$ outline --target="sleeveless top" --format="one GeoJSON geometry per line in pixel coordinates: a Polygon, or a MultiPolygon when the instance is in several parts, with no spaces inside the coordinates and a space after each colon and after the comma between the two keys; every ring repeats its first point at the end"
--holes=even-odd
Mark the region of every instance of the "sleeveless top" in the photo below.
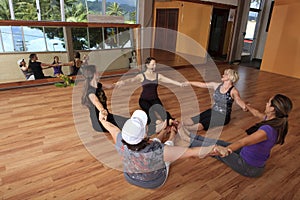
{"type": "Polygon", "coordinates": [[[214,101],[215,102],[212,108],[215,111],[225,115],[230,115],[232,110],[232,105],[234,100],[231,96],[230,93],[232,89],[235,86],[230,87],[226,93],[225,94],[221,93],[220,89],[223,84],[223,83],[218,86],[218,87],[215,91],[213,95],[214,101]]]}
{"type": "MultiPolygon", "coordinates": [[[[63,74],[62,69],[62,65],[57,65],[59,66],[53,67],[54,73],[54,75],[59,74],[63,74]]],[[[52,63],[55,64],[61,64],[61,62],[57,63],[52,63]]]]}
{"type": "Polygon", "coordinates": [[[163,157],[164,145],[160,142],[154,140],[148,145],[143,149],[137,152],[131,150],[127,148],[127,146],[122,143],[122,133],[119,133],[117,137],[116,143],[115,147],[122,158],[125,178],[129,183],[145,188],[157,188],[163,184],[167,176],[167,171],[163,157]]]}
{"type": "Polygon", "coordinates": [[[30,60],[29,65],[29,69],[31,69],[35,77],[35,79],[41,79],[45,78],[45,76],[42,69],[41,64],[42,63],[37,61],[35,62],[31,62],[30,60]]]}
{"type": "MultiPolygon", "coordinates": [[[[102,88],[102,84],[99,82],[98,81],[97,88],[92,87],[94,86],[89,85],[87,93],[87,96],[92,93],[93,94],[95,94],[99,101],[103,106],[103,108],[107,110],[107,98],[103,89],[102,88]]],[[[89,98],[88,99],[90,106],[89,105],[90,117],[91,117],[93,126],[98,124],[99,122],[99,111],[96,106],[94,106],[92,102],[91,102],[89,98]]]]}
{"type": "MultiPolygon", "coordinates": [[[[100,82],[97,83],[97,88],[92,87],[94,86],[89,85],[87,93],[87,97],[91,93],[96,95],[99,101],[103,106],[104,109],[107,109],[107,98],[100,82]]],[[[92,103],[89,98],[88,99],[90,103],[91,106],[92,104],[92,107],[95,107],[92,103]]]]}
{"type": "Polygon", "coordinates": [[[144,79],[142,83],[143,90],[142,91],[140,98],[146,100],[153,100],[158,98],[157,88],[158,86],[158,75],[156,72],[156,79],[154,80],[148,80],[143,72],[142,74],[144,78],[144,79]]]}

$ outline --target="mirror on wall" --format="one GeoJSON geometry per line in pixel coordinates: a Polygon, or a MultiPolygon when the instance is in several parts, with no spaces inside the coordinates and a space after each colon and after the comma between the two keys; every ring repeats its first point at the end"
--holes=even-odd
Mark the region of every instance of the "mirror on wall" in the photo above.
{"type": "MultiPolygon", "coordinates": [[[[11,25],[6,23],[2,25],[0,20],[0,56],[2,63],[0,78],[0,83],[4,83],[20,81],[27,81],[17,62],[23,59],[28,64],[30,54],[35,52],[38,56],[38,60],[43,63],[50,64],[54,61],[54,56],[58,56],[61,63],[67,63],[74,59],[74,52],[78,52],[82,55],[89,56],[89,62],[96,64],[103,70],[112,70],[125,68],[129,68],[130,64],[129,61],[132,55],[131,52],[136,49],[133,39],[134,29],[139,25],[121,24],[104,24],[90,23],[92,26],[87,23],[79,23],[81,26],[76,23],[62,23],[63,25],[57,22],[52,24],[49,22],[45,24],[37,22],[33,23],[32,22],[21,24],[11,20],[11,25]]],[[[43,70],[45,75],[54,77],[53,68],[43,70]]],[[[64,74],[70,74],[70,67],[63,67],[64,74]]]]}

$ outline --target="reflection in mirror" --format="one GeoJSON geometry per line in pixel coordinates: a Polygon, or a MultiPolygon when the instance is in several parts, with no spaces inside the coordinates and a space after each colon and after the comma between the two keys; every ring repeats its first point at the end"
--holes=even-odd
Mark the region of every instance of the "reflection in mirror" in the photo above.
{"type": "Polygon", "coordinates": [[[92,50],[103,49],[103,33],[102,28],[90,28],[88,29],[89,33],[90,49],[92,50]]]}
{"type": "MultiPolygon", "coordinates": [[[[20,22],[16,21],[0,21],[0,58],[2,62],[0,77],[0,83],[6,83],[26,80],[22,71],[17,63],[18,60],[23,59],[28,63],[30,53],[37,53],[40,62],[47,63],[53,63],[53,56],[59,56],[61,63],[68,63],[73,60],[73,56],[75,52],[80,52],[82,56],[89,56],[89,63],[94,64],[99,67],[99,71],[104,70],[117,70],[131,67],[129,61],[132,56],[131,51],[135,50],[134,33],[133,29],[139,27],[139,25],[121,24],[113,24],[89,23],[83,23],[79,25],[79,23],[57,22],[20,22]]],[[[53,68],[43,70],[45,76],[53,76],[53,68]]],[[[64,74],[70,74],[70,67],[62,67],[64,74]]]]}
{"type": "Polygon", "coordinates": [[[87,28],[72,28],[72,36],[73,46],[74,50],[85,50],[89,49],[88,40],[88,35],[87,28]]]}
{"type": "Polygon", "coordinates": [[[64,39],[63,28],[53,27],[45,27],[44,29],[46,41],[48,51],[66,51],[66,48],[64,39]]]}

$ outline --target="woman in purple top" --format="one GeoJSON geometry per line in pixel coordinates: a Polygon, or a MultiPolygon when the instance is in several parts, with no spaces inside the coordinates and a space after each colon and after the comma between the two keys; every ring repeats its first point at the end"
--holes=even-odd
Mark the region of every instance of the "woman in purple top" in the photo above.
{"type": "Polygon", "coordinates": [[[263,120],[263,121],[259,123],[247,130],[248,136],[231,144],[223,141],[206,138],[200,136],[192,135],[191,139],[191,147],[200,146],[205,146],[215,144],[220,145],[218,149],[227,152],[225,156],[216,156],[214,157],[223,162],[234,170],[242,175],[250,177],[258,177],[262,175],[266,161],[268,160],[271,150],[274,145],[278,144],[282,145],[283,144],[288,131],[288,116],[292,108],[292,101],[287,97],[281,94],[278,94],[271,98],[270,98],[266,105],[265,112],[262,113],[248,105],[247,108],[253,115],[263,120]]]}
{"type": "Polygon", "coordinates": [[[53,67],[54,72],[54,76],[58,77],[58,76],[63,74],[62,69],[62,64],[59,60],[59,57],[58,56],[54,56],[54,60],[52,64],[56,67],[53,67]]]}
{"type": "Polygon", "coordinates": [[[182,83],[175,81],[155,72],[156,66],[156,60],[152,57],[148,57],[145,62],[146,67],[146,71],[138,74],[135,77],[124,80],[121,80],[116,83],[116,86],[120,87],[126,83],[137,82],[141,82],[143,89],[141,95],[139,99],[139,104],[142,109],[147,113],[149,127],[148,134],[151,135],[155,133],[155,127],[157,123],[161,123],[161,121],[167,120],[169,123],[169,119],[173,119],[169,112],[166,111],[160,99],[159,99],[157,90],[159,82],[170,83],[179,86],[186,86],[186,83],[182,83]]]}

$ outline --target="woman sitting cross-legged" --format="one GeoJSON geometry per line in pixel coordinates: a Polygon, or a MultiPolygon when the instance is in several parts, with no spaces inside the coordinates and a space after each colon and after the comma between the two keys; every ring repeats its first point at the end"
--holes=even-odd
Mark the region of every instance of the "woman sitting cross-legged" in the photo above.
{"type": "Polygon", "coordinates": [[[247,111],[246,105],[244,101],[240,97],[239,91],[234,87],[234,83],[238,81],[239,77],[237,71],[230,69],[226,69],[223,74],[221,79],[222,83],[214,82],[206,82],[208,83],[200,82],[186,82],[193,86],[203,88],[210,88],[215,90],[213,95],[214,101],[213,107],[193,117],[184,119],[183,122],[186,127],[190,130],[203,130],[207,131],[209,128],[226,125],[230,122],[233,102],[235,101],[244,111],[247,111]]]}
{"type": "Polygon", "coordinates": [[[168,111],[164,107],[158,95],[158,87],[160,83],[166,83],[171,84],[182,87],[189,84],[179,82],[165,76],[161,74],[156,72],[156,59],[152,57],[148,57],[145,62],[146,71],[140,73],[133,77],[123,80],[117,81],[115,86],[120,87],[128,83],[132,83],[137,82],[141,83],[143,89],[140,95],[139,102],[141,109],[147,113],[148,118],[148,122],[149,127],[148,134],[150,136],[155,133],[155,128],[157,124],[165,120],[170,121],[170,119],[174,119],[168,111]]]}
{"type": "Polygon", "coordinates": [[[174,146],[173,140],[174,140],[177,130],[176,125],[173,125],[169,128],[162,129],[152,140],[147,137],[147,114],[141,110],[136,110],[128,121],[124,125],[122,131],[110,122],[106,120],[106,116],[100,114],[99,119],[105,128],[108,130],[112,137],[117,150],[122,157],[125,178],[130,184],[145,188],[153,189],[162,186],[167,179],[170,163],[180,158],[186,158],[196,156],[204,157],[209,153],[214,154],[215,151],[220,152],[221,155],[226,155],[213,146],[188,148],[178,146],[174,146]],[[169,136],[166,142],[162,143],[162,138],[166,136],[167,133],[169,136]]]}
{"type": "Polygon", "coordinates": [[[278,94],[271,98],[270,98],[266,105],[264,114],[248,105],[247,106],[248,110],[255,116],[259,117],[262,121],[246,131],[249,135],[244,138],[232,143],[222,141],[203,137],[199,135],[191,134],[186,130],[182,129],[179,130],[179,134],[183,140],[190,140],[190,147],[206,146],[215,144],[220,145],[217,149],[226,152],[224,157],[218,156],[214,157],[223,162],[237,172],[242,175],[250,177],[258,177],[262,175],[267,160],[269,159],[271,150],[276,144],[283,144],[288,131],[288,116],[292,108],[292,102],[288,97],[278,94]]]}

